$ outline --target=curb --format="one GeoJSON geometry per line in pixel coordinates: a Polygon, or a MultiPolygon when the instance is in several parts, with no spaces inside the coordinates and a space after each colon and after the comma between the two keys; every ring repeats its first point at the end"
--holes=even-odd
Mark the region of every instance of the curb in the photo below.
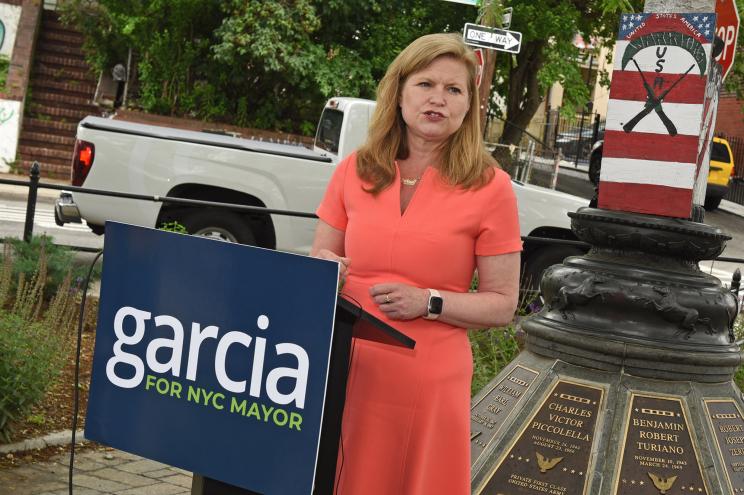
{"type": "Polygon", "coordinates": [[[719,209],[726,212],[740,217],[744,217],[744,206],[734,202],[726,200],[722,200],[719,209]]]}
{"type": "MultiPolygon", "coordinates": [[[[65,431],[54,432],[41,437],[29,439],[10,444],[0,445],[0,453],[1,455],[45,448],[50,446],[65,445],[70,444],[72,440],[72,430],[63,430],[65,431]]],[[[83,430],[77,430],[76,437],[76,441],[85,439],[83,430]]]]}

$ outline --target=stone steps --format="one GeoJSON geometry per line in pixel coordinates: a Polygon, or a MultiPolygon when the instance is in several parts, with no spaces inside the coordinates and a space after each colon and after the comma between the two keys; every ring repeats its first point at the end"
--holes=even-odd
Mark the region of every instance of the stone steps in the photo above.
{"type": "Polygon", "coordinates": [[[36,79],[46,77],[58,81],[66,81],[75,80],[96,83],[94,76],[87,70],[75,67],[71,67],[48,64],[36,64],[35,62],[32,72],[31,82],[32,82],[36,79]]]}
{"type": "Polygon", "coordinates": [[[28,131],[34,133],[49,133],[74,136],[77,128],[77,123],[72,121],[72,123],[33,118],[27,116],[24,118],[23,127],[24,131],[28,131]]]}
{"type": "Polygon", "coordinates": [[[26,176],[30,171],[32,166],[35,161],[39,163],[40,167],[40,176],[42,180],[45,178],[62,179],[71,180],[71,166],[69,161],[65,164],[53,163],[46,161],[20,159],[18,162],[18,167],[26,176]]]}
{"type": "Polygon", "coordinates": [[[69,81],[60,81],[47,78],[36,78],[32,83],[33,93],[42,92],[66,94],[71,96],[89,99],[93,97],[97,86],[91,82],[75,80],[69,81]]]}
{"type": "Polygon", "coordinates": [[[23,146],[27,146],[48,147],[54,149],[65,150],[74,149],[75,138],[74,135],[68,135],[52,134],[40,132],[25,132],[19,144],[23,146]]]}
{"type": "Polygon", "coordinates": [[[43,65],[55,67],[68,67],[82,70],[86,72],[89,70],[88,65],[83,58],[70,57],[66,56],[60,56],[56,54],[42,51],[37,51],[36,57],[34,63],[39,63],[43,65]]]}
{"type": "Polygon", "coordinates": [[[92,104],[97,84],[96,75],[90,71],[82,51],[83,35],[62,24],[55,12],[45,10],[42,14],[41,24],[30,80],[30,97],[27,101],[18,150],[19,167],[27,173],[34,161],[39,162],[43,177],[49,177],[69,179],[77,125],[85,116],[101,114],[98,107],[92,104]]]}
{"type": "Polygon", "coordinates": [[[65,163],[70,161],[72,157],[73,148],[66,150],[62,150],[43,147],[20,145],[18,148],[19,152],[23,158],[47,162],[65,163]]]}
{"type": "Polygon", "coordinates": [[[54,54],[58,56],[73,58],[85,61],[85,56],[80,46],[75,44],[62,43],[50,40],[43,40],[43,34],[42,37],[37,44],[37,50],[49,54],[54,54]]]}
{"type": "Polygon", "coordinates": [[[33,98],[35,102],[45,105],[53,105],[65,108],[71,108],[90,112],[98,114],[98,107],[92,104],[90,99],[73,95],[68,93],[56,92],[52,92],[41,89],[33,93],[33,98]]]}

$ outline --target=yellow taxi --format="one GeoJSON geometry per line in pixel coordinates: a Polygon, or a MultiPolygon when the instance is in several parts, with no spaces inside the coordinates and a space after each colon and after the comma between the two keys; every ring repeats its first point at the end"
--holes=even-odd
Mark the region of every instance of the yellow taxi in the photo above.
{"type": "Polygon", "coordinates": [[[706,210],[715,210],[719,205],[722,199],[727,193],[734,170],[733,154],[730,146],[727,140],[717,137],[713,138],[710,160],[710,165],[704,206],[706,210]]]}

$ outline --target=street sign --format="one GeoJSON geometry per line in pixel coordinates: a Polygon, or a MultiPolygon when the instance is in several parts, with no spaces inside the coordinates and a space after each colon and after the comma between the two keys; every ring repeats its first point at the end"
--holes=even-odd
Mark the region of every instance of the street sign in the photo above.
{"type": "Polygon", "coordinates": [[[479,0],[445,0],[448,1],[458,3],[465,4],[473,6],[477,6],[480,4],[479,0]]]}
{"type": "Polygon", "coordinates": [[[504,29],[508,29],[510,27],[512,18],[513,11],[513,7],[508,7],[504,9],[502,17],[502,26],[500,26],[504,29]]]}
{"type": "Polygon", "coordinates": [[[483,74],[484,66],[484,53],[482,48],[476,48],[473,50],[476,57],[477,62],[476,83],[476,87],[480,88],[481,83],[483,74]]]}
{"type": "Polygon", "coordinates": [[[725,44],[721,53],[715,60],[720,63],[723,69],[723,77],[724,79],[733,66],[734,57],[736,52],[737,40],[740,23],[740,20],[735,0],[716,0],[716,12],[717,16],[716,25],[716,35],[722,39],[725,44]]]}
{"type": "Polygon", "coordinates": [[[521,46],[522,33],[518,32],[484,26],[470,23],[466,23],[464,29],[463,35],[465,43],[474,46],[513,53],[519,53],[521,46]]]}

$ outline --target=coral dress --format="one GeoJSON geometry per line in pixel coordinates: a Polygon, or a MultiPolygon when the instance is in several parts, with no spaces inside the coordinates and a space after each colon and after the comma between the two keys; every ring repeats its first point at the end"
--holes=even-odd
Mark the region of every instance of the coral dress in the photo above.
{"type": "Polygon", "coordinates": [[[437,171],[430,167],[426,169],[405,212],[400,212],[400,179],[376,196],[362,191],[363,182],[356,175],[356,155],[352,154],[338,165],[317,213],[321,219],[333,227],[345,231],[345,255],[351,259],[350,271],[342,291],[362,304],[365,309],[417,341],[413,351],[355,339],[342,428],[342,443],[339,455],[337,495],[464,495],[470,493],[470,421],[469,414],[472,356],[466,330],[441,322],[419,318],[408,321],[390,321],[380,312],[367,291],[371,285],[386,282],[400,282],[419,287],[459,292],[467,292],[476,266],[476,255],[486,256],[521,251],[521,246],[515,197],[507,174],[499,169],[486,187],[469,191],[447,185],[437,171]]]}

